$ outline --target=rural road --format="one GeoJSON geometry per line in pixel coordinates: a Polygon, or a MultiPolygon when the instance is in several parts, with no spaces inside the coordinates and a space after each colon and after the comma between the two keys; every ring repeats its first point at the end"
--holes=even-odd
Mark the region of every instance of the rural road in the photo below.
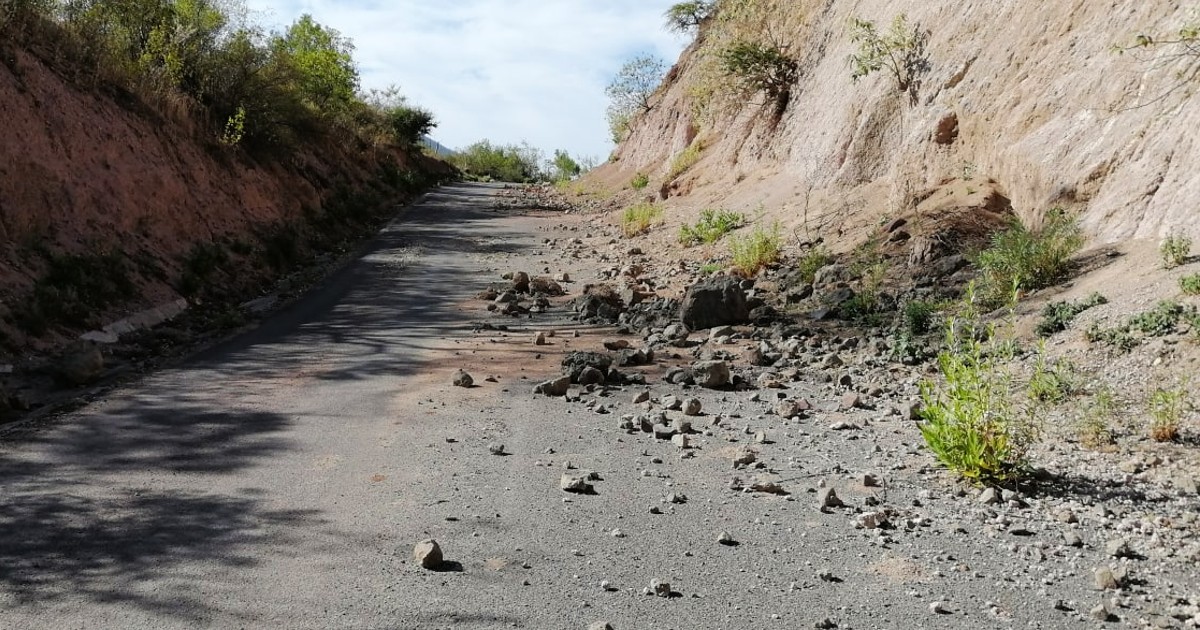
{"type": "MultiPolygon", "coordinates": [[[[598,348],[604,334],[567,321],[565,309],[529,320],[490,315],[473,296],[510,269],[594,278],[596,259],[554,252],[544,239],[592,238],[598,249],[620,247],[605,236],[590,237],[588,218],[494,209],[495,186],[459,185],[441,189],[402,213],[362,258],[257,329],[45,425],[7,434],[0,442],[0,629],[81,628],[510,628],[581,629],[605,619],[615,628],[1089,628],[1098,625],[1082,616],[1099,599],[1090,586],[1094,552],[1065,551],[1057,524],[1030,523],[1020,538],[995,533],[994,517],[931,482],[928,456],[914,446],[911,426],[865,411],[851,417],[862,431],[831,430],[826,420],[794,426],[752,410],[760,393],[690,390],[709,410],[690,450],[617,428],[640,388],[572,394],[573,400],[532,396],[530,386],[557,373],[563,351],[598,348]],[[730,461],[760,428],[771,439],[755,440],[762,472],[773,471],[791,493],[749,493],[730,489],[759,472],[730,470],[730,461]],[[904,525],[887,531],[855,528],[862,507],[882,502],[899,507],[889,517],[904,525]],[[449,562],[441,572],[424,571],[411,560],[415,542],[438,538],[449,562]],[[566,494],[557,487],[564,467],[598,472],[595,496],[566,494]],[[817,510],[816,495],[826,481],[836,486],[848,509],[817,510]],[[453,388],[450,376],[462,366],[475,376],[476,388],[453,388]],[[862,470],[888,471],[882,487],[863,488],[862,470]],[[654,579],[671,583],[672,598],[642,594],[654,579]],[[530,342],[535,330],[558,332],[545,347],[530,342]],[[477,321],[509,326],[510,332],[477,326],[477,321]],[[496,442],[506,445],[507,457],[488,452],[496,442]],[[739,544],[716,544],[722,531],[739,544]],[[1063,561],[1046,570],[1046,555],[1063,561]]],[[[832,396],[819,385],[793,391],[824,405],[832,396]]],[[[655,384],[654,395],[679,394],[679,387],[655,384]]],[[[687,363],[690,356],[667,356],[659,362],[687,363]]]]}

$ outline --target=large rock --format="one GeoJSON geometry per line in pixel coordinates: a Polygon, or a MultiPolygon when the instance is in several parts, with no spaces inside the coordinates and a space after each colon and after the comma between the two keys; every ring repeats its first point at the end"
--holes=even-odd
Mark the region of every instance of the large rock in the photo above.
{"type": "Polygon", "coordinates": [[[719,326],[742,324],[748,322],[750,313],[745,292],[736,278],[725,276],[721,276],[701,281],[689,288],[682,305],[680,313],[683,324],[693,331],[712,328],[719,326]]]}
{"type": "Polygon", "coordinates": [[[705,388],[714,389],[723,387],[729,384],[732,378],[730,369],[727,363],[723,361],[703,361],[695,364],[692,369],[693,376],[697,385],[705,388]]]}
{"type": "MultiPolygon", "coordinates": [[[[564,359],[562,363],[563,373],[575,383],[580,383],[581,377],[588,368],[592,368],[600,373],[603,377],[607,378],[612,364],[612,357],[603,354],[591,352],[573,352],[564,359]]],[[[594,375],[589,370],[589,376],[594,375]]]]}
{"type": "Polygon", "coordinates": [[[438,542],[432,539],[427,539],[415,545],[413,552],[414,561],[418,563],[421,567],[430,570],[439,568],[442,564],[444,560],[443,553],[438,542]]]}
{"type": "Polygon", "coordinates": [[[102,352],[96,345],[87,342],[74,345],[64,353],[58,365],[58,372],[63,381],[71,385],[85,385],[95,381],[104,373],[104,358],[102,352]]]}
{"type": "Polygon", "coordinates": [[[568,393],[571,383],[571,378],[568,376],[563,376],[559,378],[546,381],[534,387],[533,393],[554,397],[563,396],[568,393]]]}

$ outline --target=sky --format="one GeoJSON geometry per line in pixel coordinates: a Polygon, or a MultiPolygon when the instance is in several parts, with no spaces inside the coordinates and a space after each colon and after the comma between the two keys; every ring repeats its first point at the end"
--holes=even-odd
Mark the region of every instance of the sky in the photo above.
{"type": "Polygon", "coordinates": [[[447,147],[458,149],[484,138],[503,145],[527,142],[549,154],[563,148],[577,158],[591,157],[603,162],[613,149],[604,115],[607,104],[604,89],[626,61],[639,54],[654,54],[672,65],[687,42],[685,37],[666,31],[662,15],[674,0],[246,0],[254,20],[270,28],[284,27],[305,13],[354,40],[363,89],[397,86],[413,103],[432,110],[439,124],[431,135],[447,147]]]}

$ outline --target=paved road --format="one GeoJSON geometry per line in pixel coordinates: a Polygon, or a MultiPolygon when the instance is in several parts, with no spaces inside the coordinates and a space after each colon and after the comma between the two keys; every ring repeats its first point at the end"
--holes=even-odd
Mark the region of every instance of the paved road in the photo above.
{"type": "Polygon", "coordinates": [[[421,389],[419,373],[434,346],[470,328],[470,319],[458,305],[488,279],[477,266],[481,256],[529,246],[533,239],[490,210],[493,188],[463,185],[443,189],[402,214],[362,259],[340,272],[322,288],[248,334],[110,396],[44,428],[0,444],[0,628],[217,626],[280,627],[394,626],[386,594],[414,542],[402,521],[410,509],[404,487],[422,480],[397,478],[397,469],[411,476],[405,440],[422,426],[407,398],[421,389]]]}

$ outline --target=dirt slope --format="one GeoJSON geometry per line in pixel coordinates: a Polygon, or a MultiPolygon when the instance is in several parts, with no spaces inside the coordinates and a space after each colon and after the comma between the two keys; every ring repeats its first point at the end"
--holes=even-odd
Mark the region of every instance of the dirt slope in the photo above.
{"type": "Polygon", "coordinates": [[[1193,200],[1200,194],[1200,160],[1195,131],[1200,124],[1200,104],[1176,75],[1195,70],[1196,57],[1171,58],[1172,49],[1116,54],[1114,44],[1131,44],[1139,33],[1174,33],[1190,19],[1185,3],[1163,0],[1113,5],[1076,0],[1048,3],[1033,0],[938,2],[908,0],[848,2],[801,0],[780,4],[764,28],[800,61],[800,76],[787,109],[776,123],[760,95],[701,121],[694,115],[696,87],[705,81],[703,46],[685,52],[649,111],[594,180],[613,188],[625,185],[636,171],[648,172],[669,196],[688,194],[687,204],[779,208],[793,224],[808,200],[816,214],[844,204],[875,217],[908,211],[916,194],[963,175],[994,180],[1020,216],[1035,223],[1048,208],[1061,205],[1081,212],[1084,226],[1098,243],[1159,237],[1176,230],[1200,236],[1193,200]],[[855,83],[851,80],[849,23],[855,15],[885,25],[902,12],[927,33],[928,72],[922,75],[913,103],[882,73],[855,83]],[[663,182],[673,160],[695,137],[706,145],[700,162],[674,182],[663,182]],[[957,134],[935,140],[940,125],[951,131],[957,118],[957,134]]]}

